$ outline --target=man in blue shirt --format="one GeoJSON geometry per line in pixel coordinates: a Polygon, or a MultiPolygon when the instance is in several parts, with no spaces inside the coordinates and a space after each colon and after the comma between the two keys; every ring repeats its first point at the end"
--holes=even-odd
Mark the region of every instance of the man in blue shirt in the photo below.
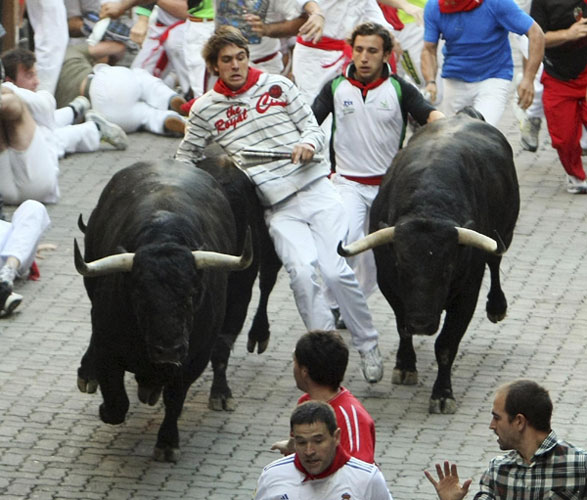
{"type": "Polygon", "coordinates": [[[534,92],[533,80],[544,54],[544,35],[538,24],[518,7],[513,0],[430,0],[426,5],[424,13],[425,26],[424,45],[421,58],[422,73],[426,81],[426,88],[433,102],[436,96],[437,49],[440,37],[445,40],[442,75],[445,84],[444,107],[445,114],[451,114],[468,105],[475,107],[491,125],[497,125],[507,103],[510,85],[513,75],[513,62],[508,38],[509,32],[528,35],[529,41],[529,56],[522,80],[518,87],[519,105],[524,110],[531,104],[534,92]]]}

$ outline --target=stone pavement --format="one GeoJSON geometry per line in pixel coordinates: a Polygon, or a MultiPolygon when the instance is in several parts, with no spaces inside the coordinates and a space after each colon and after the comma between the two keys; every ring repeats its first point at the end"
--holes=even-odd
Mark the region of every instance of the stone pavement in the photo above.
{"type": "MultiPolygon", "coordinates": [[[[300,394],[293,383],[291,354],[295,341],[304,331],[283,273],[269,303],[272,337],[268,351],[262,355],[246,353],[246,334],[237,339],[228,374],[238,406],[235,412],[213,412],[206,407],[211,375],[209,368],[189,392],[180,422],[182,460],[176,464],[157,463],[150,458],[163,412],[161,403],[153,408],[138,404],[135,381],[129,374],[127,382],[131,405],[126,422],[119,426],[104,425],[97,416],[101,396],[82,394],[76,389],[76,370],[90,336],[90,309],[81,278],[73,268],[72,238],[84,241],[76,223],[79,212],[87,219],[104,184],[116,170],[139,160],[171,157],[179,141],[141,133],[133,135],[129,150],[74,155],[62,161],[62,202],[49,208],[53,224],[43,241],[58,245],[39,262],[41,281],[18,284],[17,290],[26,298],[16,314],[0,321],[0,497],[5,500],[38,499],[250,499],[262,467],[279,455],[269,451],[271,443],[288,435],[288,416],[300,394]]],[[[571,196],[564,191],[562,169],[543,129],[537,154],[519,151],[517,125],[508,109],[501,128],[514,146],[521,190],[522,208],[513,244],[502,263],[503,286],[509,301],[509,316],[499,325],[491,324],[484,315],[487,276],[477,312],[463,340],[453,370],[453,385],[459,408],[455,415],[428,415],[428,399],[436,374],[432,338],[420,338],[416,341],[420,379],[417,386],[392,386],[390,380],[398,342],[393,312],[379,293],[369,301],[379,330],[386,371],[383,381],[370,388],[359,373],[357,354],[353,351],[345,383],[374,416],[377,426],[377,458],[396,500],[437,498],[421,471],[440,460],[451,458],[460,463],[462,476],[473,477],[475,484],[489,459],[499,451],[489,427],[492,391],[498,384],[520,376],[533,378],[550,389],[555,403],[554,429],[576,445],[587,446],[584,430],[587,423],[587,294],[585,266],[587,255],[587,196],[571,196]]]]}

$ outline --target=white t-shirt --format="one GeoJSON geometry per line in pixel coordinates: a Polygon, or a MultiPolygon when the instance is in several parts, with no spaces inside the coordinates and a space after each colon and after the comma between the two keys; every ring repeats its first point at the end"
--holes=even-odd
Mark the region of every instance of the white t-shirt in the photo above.
{"type": "Polygon", "coordinates": [[[312,500],[341,499],[348,498],[358,500],[393,500],[381,471],[376,466],[351,457],[348,462],[334,473],[321,479],[306,480],[306,475],[294,466],[294,454],[288,456],[275,461],[265,467],[259,479],[255,496],[255,500],[312,500]]]}

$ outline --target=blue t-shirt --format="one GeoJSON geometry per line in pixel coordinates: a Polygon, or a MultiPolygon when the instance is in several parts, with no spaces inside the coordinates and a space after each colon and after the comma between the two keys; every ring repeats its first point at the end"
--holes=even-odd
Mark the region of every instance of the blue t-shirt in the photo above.
{"type": "Polygon", "coordinates": [[[440,13],[438,0],[429,0],[426,5],[424,13],[425,27],[424,41],[435,43],[442,37],[446,42],[443,50],[444,58],[442,73],[443,78],[453,78],[469,82],[476,82],[491,78],[500,78],[511,80],[513,76],[513,63],[508,36],[510,31],[521,35],[527,33],[533,23],[533,19],[519,8],[513,0],[484,0],[480,6],[470,11],[447,14],[440,13]]]}

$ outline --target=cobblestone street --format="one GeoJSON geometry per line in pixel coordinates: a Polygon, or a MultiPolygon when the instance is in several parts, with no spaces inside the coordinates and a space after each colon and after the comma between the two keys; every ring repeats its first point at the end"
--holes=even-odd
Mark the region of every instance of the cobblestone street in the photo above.
{"type": "MultiPolygon", "coordinates": [[[[124,153],[106,149],[97,153],[72,155],[61,162],[62,201],[48,209],[53,223],[42,242],[58,245],[38,262],[42,279],[18,284],[16,289],[25,300],[14,316],[0,321],[0,496],[3,500],[94,499],[123,500],[180,499],[250,499],[263,466],[280,455],[268,450],[274,441],[287,437],[289,414],[300,394],[293,381],[291,351],[304,330],[283,270],[268,305],[272,336],[268,350],[262,356],[245,352],[249,318],[233,350],[228,375],[238,406],[235,412],[214,412],[206,407],[211,381],[211,368],[191,387],[179,423],[183,458],[176,464],[154,462],[152,451],[163,415],[162,402],[151,408],[138,403],[134,378],[127,374],[127,389],[132,403],[124,425],[107,426],[97,417],[101,394],[81,394],[76,387],[76,370],[90,338],[90,304],[73,263],[73,239],[84,242],[76,220],[81,212],[86,222],[104,185],[114,172],[139,160],[172,157],[179,140],[138,133],[130,136],[131,145],[124,153]]],[[[453,370],[453,387],[458,406],[456,415],[429,415],[428,401],[436,373],[433,338],[418,338],[415,343],[418,356],[419,382],[416,386],[392,386],[391,377],[398,341],[393,312],[379,292],[369,302],[380,334],[386,372],[383,381],[371,387],[361,377],[357,352],[352,352],[345,384],[363,403],[377,422],[376,456],[395,500],[434,500],[437,495],[422,473],[438,461],[450,458],[459,464],[462,477],[473,477],[473,490],[489,459],[500,453],[494,434],[488,429],[493,390],[501,383],[520,377],[530,377],[549,388],[555,405],[553,425],[560,437],[586,448],[587,404],[587,196],[568,195],[563,185],[564,172],[543,128],[538,153],[521,152],[517,125],[509,108],[500,127],[514,146],[522,203],[513,243],[502,263],[502,284],[510,305],[506,320],[494,325],[485,318],[485,297],[489,286],[487,272],[476,313],[462,342],[453,370]]]]}

